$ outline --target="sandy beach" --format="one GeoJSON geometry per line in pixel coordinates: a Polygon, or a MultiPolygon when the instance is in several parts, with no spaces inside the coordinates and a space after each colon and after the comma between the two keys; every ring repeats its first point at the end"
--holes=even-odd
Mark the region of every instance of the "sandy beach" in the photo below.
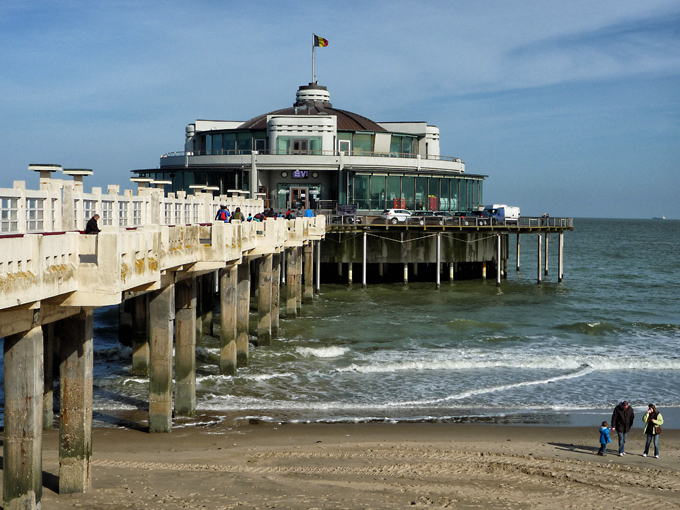
{"type": "Polygon", "coordinates": [[[680,508],[680,430],[666,430],[661,438],[661,459],[641,457],[645,440],[640,430],[633,430],[627,442],[627,455],[619,458],[615,453],[616,438],[605,458],[597,456],[598,428],[517,426],[476,424],[302,424],[288,425],[244,423],[238,426],[221,425],[175,428],[171,434],[150,434],[139,428],[96,428],[94,433],[93,488],[85,494],[58,495],[58,431],[47,431],[44,436],[43,509],[118,509],[133,508],[166,509],[208,508],[213,509],[253,508],[419,508],[554,509],[646,508],[680,508]]]}

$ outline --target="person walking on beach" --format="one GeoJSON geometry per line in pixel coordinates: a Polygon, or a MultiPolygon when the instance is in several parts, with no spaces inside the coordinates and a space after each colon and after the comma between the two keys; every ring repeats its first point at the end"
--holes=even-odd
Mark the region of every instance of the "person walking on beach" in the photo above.
{"type": "Polygon", "coordinates": [[[625,447],[626,436],[633,426],[634,418],[634,411],[629,405],[627,401],[623,401],[618,405],[616,406],[613,412],[611,420],[611,427],[617,431],[619,450],[618,456],[622,456],[626,454],[625,447]]]}
{"type": "Polygon", "coordinates": [[[647,437],[643,457],[647,456],[649,452],[650,443],[654,441],[654,458],[659,458],[659,434],[662,432],[660,427],[663,423],[663,418],[654,405],[650,403],[647,412],[643,417],[643,421],[646,423],[644,431],[647,437]]]}
{"type": "Polygon", "coordinates": [[[603,421],[599,430],[600,432],[600,448],[597,455],[604,456],[608,443],[611,443],[610,430],[606,421],[603,421]]]}
{"type": "Polygon", "coordinates": [[[98,227],[98,225],[97,221],[99,220],[100,216],[96,214],[87,222],[85,230],[85,234],[97,234],[101,231],[98,227]]]}

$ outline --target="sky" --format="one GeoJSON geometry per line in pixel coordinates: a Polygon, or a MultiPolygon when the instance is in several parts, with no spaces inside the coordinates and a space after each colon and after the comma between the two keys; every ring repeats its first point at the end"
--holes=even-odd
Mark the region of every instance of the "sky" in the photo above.
{"type": "Polygon", "coordinates": [[[433,1],[232,1],[222,0],[68,1],[20,1],[0,3],[0,187],[11,187],[14,180],[25,180],[29,188],[38,188],[38,175],[27,170],[29,163],[61,164],[64,168],[91,168],[95,174],[85,179],[85,187],[119,184],[122,189],[137,189],[129,181],[131,169],[157,168],[161,154],[184,150],[185,127],[197,119],[244,121],[273,110],[292,106],[297,88],[312,81],[312,33],[328,39],[329,46],[316,49],[316,79],[329,90],[333,106],[379,121],[424,121],[439,127],[441,154],[462,158],[469,173],[486,175],[483,201],[520,206],[523,215],[620,218],[680,217],[680,4],[677,0],[433,1]]]}

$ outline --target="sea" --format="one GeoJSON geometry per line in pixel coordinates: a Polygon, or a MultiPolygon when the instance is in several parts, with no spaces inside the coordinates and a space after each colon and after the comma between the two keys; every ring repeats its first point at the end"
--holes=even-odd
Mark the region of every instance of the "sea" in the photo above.
{"type": "MultiPolygon", "coordinates": [[[[179,427],[216,422],[331,423],[380,422],[460,422],[597,427],[621,400],[629,400],[640,420],[648,403],[654,403],[664,416],[666,428],[680,428],[680,220],[576,219],[574,231],[564,233],[564,280],[557,282],[557,233],[550,236],[549,271],[537,285],[537,236],[521,236],[521,270],[516,271],[515,236],[511,235],[507,277],[498,287],[495,280],[444,280],[438,291],[433,282],[357,285],[321,284],[320,294],[293,319],[281,319],[279,335],[268,348],[251,345],[249,365],[234,376],[219,375],[219,328],[216,324],[214,337],[206,335],[197,350],[197,418],[174,420],[179,427]]],[[[118,306],[96,310],[94,338],[94,426],[119,426],[131,418],[143,422],[148,408],[148,379],[131,375],[131,349],[118,343],[118,306]]]]}

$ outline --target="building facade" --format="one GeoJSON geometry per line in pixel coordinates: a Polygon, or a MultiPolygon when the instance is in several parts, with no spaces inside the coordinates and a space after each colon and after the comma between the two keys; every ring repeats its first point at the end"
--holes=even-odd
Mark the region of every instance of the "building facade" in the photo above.
{"type": "Polygon", "coordinates": [[[246,122],[198,120],[186,127],[185,151],[163,154],[158,169],[133,170],[137,177],[169,182],[165,187],[165,192],[188,191],[203,186],[221,195],[237,192],[264,199],[266,208],[334,210],[337,204],[354,204],[360,213],[378,214],[387,208],[403,208],[415,211],[423,210],[464,211],[476,209],[482,205],[484,175],[465,174],[465,165],[459,158],[442,156],[439,147],[439,129],[424,122],[375,122],[360,115],[333,107],[326,87],[311,83],[298,89],[295,103],[291,107],[260,115],[246,122]]]}

